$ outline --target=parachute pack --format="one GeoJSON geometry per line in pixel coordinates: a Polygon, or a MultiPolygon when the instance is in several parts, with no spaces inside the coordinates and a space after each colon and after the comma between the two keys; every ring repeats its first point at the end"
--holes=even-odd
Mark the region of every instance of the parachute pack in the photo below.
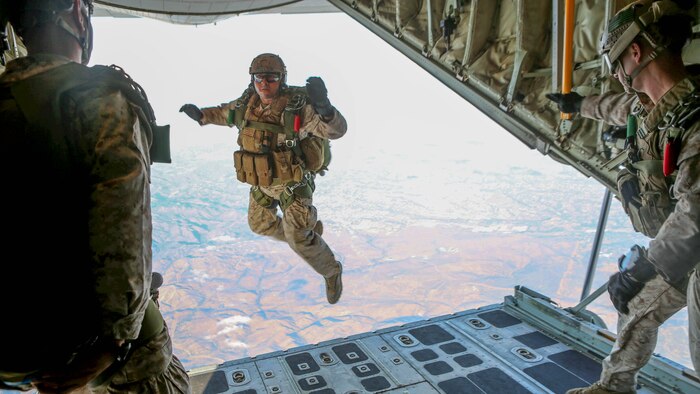
{"type": "Polygon", "coordinates": [[[68,91],[85,86],[91,86],[107,85],[119,89],[127,98],[131,102],[139,107],[143,112],[138,116],[142,116],[152,131],[152,142],[149,149],[151,162],[171,163],[170,144],[170,130],[169,125],[157,126],[154,112],[143,89],[120,68],[116,66],[94,66],[89,68],[77,63],[67,63],[56,70],[55,79],[55,86],[48,88],[43,80],[39,81],[32,78],[13,84],[10,90],[10,97],[14,98],[29,122],[45,128],[51,128],[58,124],[62,124],[58,106],[47,104],[59,101],[61,96],[68,91]],[[46,114],[46,108],[53,108],[54,113],[46,114]]]}

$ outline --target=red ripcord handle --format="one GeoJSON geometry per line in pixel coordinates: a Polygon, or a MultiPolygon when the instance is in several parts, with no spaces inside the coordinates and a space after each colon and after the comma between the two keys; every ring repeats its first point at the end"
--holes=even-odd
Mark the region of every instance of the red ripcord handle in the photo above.
{"type": "Polygon", "coordinates": [[[664,151],[663,164],[663,172],[664,176],[670,176],[676,169],[676,163],[678,155],[677,148],[677,144],[675,143],[675,139],[669,138],[666,143],[664,151]]]}
{"type": "Polygon", "coordinates": [[[301,122],[299,114],[295,114],[294,117],[294,121],[293,128],[294,132],[298,133],[300,129],[301,122]]]}

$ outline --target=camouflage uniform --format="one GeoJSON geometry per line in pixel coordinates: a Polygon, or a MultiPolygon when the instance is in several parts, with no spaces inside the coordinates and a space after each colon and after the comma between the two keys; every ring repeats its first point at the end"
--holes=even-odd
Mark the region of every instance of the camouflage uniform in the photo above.
{"type": "MultiPolygon", "coordinates": [[[[325,278],[329,278],[339,273],[340,268],[332,252],[319,233],[314,231],[317,221],[317,210],[312,204],[312,198],[297,197],[290,206],[283,211],[281,219],[277,213],[281,194],[284,193],[285,185],[274,183],[270,186],[255,186],[251,189],[248,214],[248,222],[251,229],[256,234],[265,235],[286,243],[317,272],[325,278]],[[260,205],[253,196],[253,192],[258,190],[273,201],[267,206],[260,205]]],[[[318,115],[310,104],[305,104],[300,113],[301,123],[299,138],[304,139],[311,135],[325,139],[337,139],[342,137],[348,128],[345,118],[335,108],[333,117],[326,122],[318,115]]],[[[252,93],[244,118],[246,120],[283,125],[283,111],[288,99],[288,91],[282,90],[279,97],[269,105],[264,105],[256,93],[252,93]]],[[[203,118],[199,121],[201,125],[212,124],[230,126],[229,111],[235,108],[237,100],[216,107],[202,108],[203,118]]],[[[284,145],[284,135],[280,133],[277,142],[280,147],[284,145]]],[[[309,173],[312,182],[315,174],[309,173]]]]}
{"type": "MultiPolygon", "coordinates": [[[[617,339],[610,354],[603,362],[601,382],[606,388],[623,392],[632,391],[636,385],[637,372],[648,362],[654,350],[660,325],[688,303],[690,354],[696,371],[700,371],[700,283],[697,267],[700,261],[700,120],[695,120],[681,136],[680,150],[677,162],[678,167],[672,193],[677,202],[674,209],[666,219],[649,245],[648,256],[659,274],[645,284],[644,288],[628,304],[630,313],[619,315],[617,339]]],[[[665,115],[698,86],[697,81],[689,78],[680,82],[667,92],[655,106],[644,106],[649,113],[641,118],[640,129],[647,133],[645,138],[636,137],[641,160],[662,160],[667,132],[659,130],[665,115]]],[[[590,96],[584,99],[581,111],[582,115],[615,124],[624,124],[623,120],[630,111],[630,106],[640,105],[633,95],[619,94],[606,94],[599,96],[590,96]]]]}
{"type": "MultiPolygon", "coordinates": [[[[65,365],[73,352],[80,353],[87,339],[97,337],[133,342],[139,335],[149,297],[151,277],[151,259],[150,156],[151,132],[139,115],[140,111],[121,91],[107,84],[89,84],[68,91],[57,99],[49,93],[55,84],[59,85],[67,67],[87,68],[62,57],[53,55],[34,55],[9,62],[0,79],[0,122],[3,126],[3,154],[8,208],[4,222],[11,230],[5,241],[19,250],[24,259],[15,264],[2,264],[4,283],[0,291],[0,299],[15,301],[4,304],[4,315],[11,317],[1,325],[0,381],[8,381],[8,373],[36,374],[65,365]],[[20,94],[12,88],[33,82],[30,99],[40,102],[41,113],[31,115],[21,103],[20,94]],[[40,303],[28,304],[22,295],[31,292],[40,303]]],[[[110,386],[97,392],[130,392],[189,393],[189,379],[181,363],[173,354],[167,326],[162,331],[135,348],[126,364],[115,375],[110,386]]]]}
{"type": "MultiPolygon", "coordinates": [[[[620,93],[610,91],[597,95],[585,96],[581,104],[580,115],[586,118],[600,120],[610,125],[623,126],[627,125],[627,117],[638,100],[638,98],[635,94],[620,93]]],[[[643,98],[643,104],[646,110],[650,110],[653,106],[649,99],[644,95],[640,93],[639,98],[643,98]]]]}

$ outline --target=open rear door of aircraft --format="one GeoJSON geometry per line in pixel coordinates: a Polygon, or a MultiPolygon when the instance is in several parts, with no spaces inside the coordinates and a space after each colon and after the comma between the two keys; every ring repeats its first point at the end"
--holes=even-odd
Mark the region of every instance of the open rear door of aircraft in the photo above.
{"type": "MultiPolygon", "coordinates": [[[[611,90],[621,91],[619,84],[606,76],[598,52],[600,38],[611,15],[630,1],[516,0],[410,0],[406,1],[384,0],[328,0],[333,4],[397,49],[483,112],[529,147],[575,168],[586,176],[593,177],[615,192],[615,178],[620,165],[626,158],[624,147],[624,130],[576,115],[567,120],[544,94],[562,91],[562,80],[583,96],[611,90]],[[565,40],[565,12],[567,7],[571,13],[572,34],[565,40]],[[564,68],[565,48],[570,54],[571,64],[564,68]]],[[[697,37],[686,56],[689,61],[698,57],[697,37]]]]}

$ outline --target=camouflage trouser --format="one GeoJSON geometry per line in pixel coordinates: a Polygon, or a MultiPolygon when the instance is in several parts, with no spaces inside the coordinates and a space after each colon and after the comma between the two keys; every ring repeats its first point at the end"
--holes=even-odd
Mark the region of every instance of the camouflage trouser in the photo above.
{"type": "Polygon", "coordinates": [[[135,394],[146,393],[162,393],[187,394],[191,393],[188,376],[181,362],[172,352],[172,342],[166,325],[161,332],[141,346],[134,350],[126,364],[113,378],[107,388],[90,391],[95,394],[118,393],[131,393],[135,394]]]}
{"type": "MultiPolygon", "coordinates": [[[[645,285],[641,292],[630,301],[628,314],[618,314],[618,324],[617,339],[610,354],[602,361],[603,368],[600,381],[609,389],[622,392],[631,391],[635,388],[638,371],[648,362],[651,357],[657,342],[658,330],[663,323],[686,305],[686,295],[677,290],[657,275],[645,285]]],[[[693,337],[698,338],[697,303],[698,293],[689,286],[689,294],[695,294],[694,313],[695,319],[691,319],[691,353],[694,345],[697,349],[697,340],[693,346],[693,337]]]]}
{"type": "Polygon", "coordinates": [[[700,270],[696,269],[694,273],[691,275],[689,284],[687,289],[687,293],[689,329],[689,344],[691,360],[695,371],[700,373],[700,270]]]}
{"type": "Polygon", "coordinates": [[[312,199],[296,197],[292,204],[282,212],[282,217],[278,217],[279,196],[283,191],[283,187],[274,187],[268,188],[260,187],[261,191],[273,201],[266,208],[256,202],[251,192],[248,213],[248,222],[252,231],[257,234],[269,236],[277,240],[285,242],[318,273],[324,277],[328,278],[338,273],[339,269],[333,253],[321,236],[312,230],[317,222],[317,210],[312,204],[312,199]]]}

